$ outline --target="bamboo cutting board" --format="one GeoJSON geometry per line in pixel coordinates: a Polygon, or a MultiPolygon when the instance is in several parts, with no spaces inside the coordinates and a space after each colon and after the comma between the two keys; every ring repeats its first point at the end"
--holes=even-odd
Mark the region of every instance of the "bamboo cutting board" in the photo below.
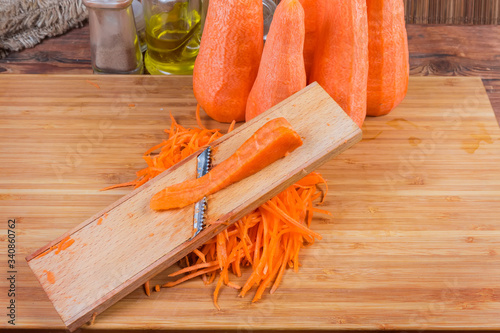
{"type": "MultiPolygon", "coordinates": [[[[312,228],[323,235],[323,239],[301,253],[302,265],[299,273],[287,272],[278,292],[252,305],[250,296],[241,300],[233,289],[224,288],[219,298],[220,312],[214,309],[211,298],[215,285],[205,286],[196,279],[172,289],[164,289],[148,298],[140,288],[98,316],[92,328],[235,329],[348,329],[352,328],[417,329],[498,329],[500,308],[500,131],[480,79],[412,77],[407,98],[393,113],[384,117],[367,119],[364,126],[364,141],[318,170],[328,179],[330,190],[324,207],[333,213],[333,219],[317,216],[312,228]]],[[[141,154],[163,138],[162,130],[170,125],[168,111],[182,124],[193,127],[195,102],[189,77],[130,77],[80,76],[4,76],[0,82],[0,209],[3,226],[0,242],[7,242],[5,227],[8,219],[16,219],[17,242],[16,327],[63,328],[62,322],[23,258],[128,193],[127,188],[99,193],[99,188],[133,179],[135,171],[142,167],[141,154]]],[[[154,278],[151,284],[164,283],[173,267],[154,278]]],[[[2,304],[8,288],[6,279],[2,278],[0,284],[2,304]]],[[[6,274],[7,267],[4,259],[0,264],[0,274],[6,274]]],[[[202,119],[207,126],[227,127],[202,119]]],[[[0,253],[4,257],[7,246],[1,246],[0,253]]],[[[8,327],[4,319],[0,327],[8,327]]]]}

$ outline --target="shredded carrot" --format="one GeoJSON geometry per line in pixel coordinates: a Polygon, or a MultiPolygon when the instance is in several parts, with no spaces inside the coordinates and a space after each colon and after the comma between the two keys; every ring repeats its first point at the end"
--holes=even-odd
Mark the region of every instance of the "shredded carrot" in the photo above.
{"type": "Polygon", "coordinates": [[[43,273],[46,273],[48,282],[51,284],[54,284],[55,283],[55,279],[54,275],[51,271],[43,270],[43,273]]]}
{"type": "Polygon", "coordinates": [[[233,120],[230,125],[227,132],[228,133],[232,132],[234,129],[236,121],[234,120],[233,120]]]}
{"type": "Polygon", "coordinates": [[[202,270],[197,271],[185,276],[182,278],[175,281],[169,282],[165,284],[162,285],[162,287],[172,287],[188,280],[194,277],[199,276],[203,274],[205,274],[209,272],[215,271],[219,268],[215,266],[214,267],[210,267],[202,270]]]}
{"type": "Polygon", "coordinates": [[[185,158],[211,143],[223,135],[218,129],[210,130],[204,128],[186,128],[178,124],[172,116],[172,127],[164,131],[168,134],[168,139],[158,145],[156,145],[149,149],[143,157],[148,167],[136,172],[137,178],[133,181],[106,187],[101,191],[122,187],[134,186],[136,188],[140,186],[185,158]],[[152,155],[153,152],[161,148],[158,154],[152,155]]]}
{"type": "Polygon", "coordinates": [[[202,261],[202,262],[206,263],[206,259],[204,254],[200,251],[197,249],[196,249],[192,252],[195,253],[202,261]]]}
{"type": "Polygon", "coordinates": [[[323,214],[330,215],[331,217],[332,213],[329,211],[325,210],[314,207],[313,209],[312,207],[312,211],[317,212],[323,214]]]}
{"type": "Polygon", "coordinates": [[[159,286],[161,285],[155,285],[154,290],[157,292],[159,292],[161,287],[159,286]]]}
{"type": "Polygon", "coordinates": [[[197,265],[189,266],[187,267],[177,271],[169,275],[169,277],[172,277],[185,273],[195,270],[200,270],[198,269],[205,268],[215,266],[219,263],[216,261],[212,261],[212,262],[196,264],[197,265]]]}
{"type": "Polygon", "coordinates": [[[57,249],[55,253],[56,254],[60,253],[62,249],[63,244],[70,239],[70,236],[66,236],[58,245],[57,249]]]}
{"type": "Polygon", "coordinates": [[[150,296],[150,281],[148,281],[144,284],[144,288],[145,292],[148,297],[150,296]]]}
{"type": "Polygon", "coordinates": [[[98,219],[97,224],[97,225],[101,225],[103,221],[103,218],[102,217],[98,219]]]}
{"type": "Polygon", "coordinates": [[[206,130],[206,129],[203,125],[201,121],[200,114],[200,106],[201,105],[197,104],[196,111],[196,118],[199,129],[200,128],[204,130],[206,130]]]}
{"type": "Polygon", "coordinates": [[[67,249],[69,247],[75,242],[74,239],[70,239],[62,245],[61,246],[61,251],[67,249]]]}
{"type": "Polygon", "coordinates": [[[51,252],[54,248],[52,245],[50,248],[44,251],[35,257],[34,259],[40,258],[46,255],[51,252]]]}
{"type": "Polygon", "coordinates": [[[230,282],[228,282],[227,285],[228,286],[237,290],[240,290],[242,287],[234,283],[230,282]]]}
{"type": "Polygon", "coordinates": [[[100,86],[96,83],[89,80],[85,80],[85,81],[93,86],[98,89],[100,89],[100,86]]]}
{"type": "MultiPolygon", "coordinates": [[[[183,276],[160,286],[171,287],[200,276],[204,284],[211,284],[219,276],[213,295],[214,306],[219,310],[218,295],[224,285],[239,290],[241,297],[256,287],[253,302],[262,298],[265,291],[269,288],[271,294],[277,290],[283,278],[287,266],[297,272],[300,266],[299,257],[300,249],[314,243],[315,239],[322,239],[320,235],[309,228],[315,212],[331,215],[331,213],[314,207],[314,202],[321,197],[322,193],[318,185],[325,184],[322,202],[328,190],[326,182],[318,172],[312,172],[301,180],[241,219],[185,257],[179,263],[182,268],[169,275],[171,277],[183,276]],[[243,286],[231,282],[229,272],[236,276],[242,276],[241,270],[247,267],[252,271],[243,286]]],[[[125,186],[140,186],[188,156],[198,151],[223,135],[219,130],[209,130],[202,125],[198,105],[196,115],[199,128],[186,128],[177,123],[171,115],[171,127],[165,130],[168,136],[166,140],[148,150],[143,157],[147,167],[135,173],[137,177],[134,181],[108,187],[107,189],[125,186]],[[158,154],[152,154],[159,149],[158,154]]],[[[143,285],[149,297],[149,282],[143,285]]],[[[227,130],[231,132],[234,128],[234,121],[227,130]]]]}
{"type": "Polygon", "coordinates": [[[94,324],[97,314],[98,313],[94,312],[89,323],[89,326],[95,325],[94,324]]]}
{"type": "Polygon", "coordinates": [[[134,181],[130,182],[114,185],[101,189],[100,191],[104,191],[117,188],[124,187],[133,186],[137,184],[135,183],[137,182],[134,181]]]}
{"type": "Polygon", "coordinates": [[[218,296],[220,289],[222,285],[224,276],[223,273],[221,273],[215,289],[213,295],[213,299],[214,305],[219,311],[221,310],[220,307],[217,302],[218,298],[218,296]]]}

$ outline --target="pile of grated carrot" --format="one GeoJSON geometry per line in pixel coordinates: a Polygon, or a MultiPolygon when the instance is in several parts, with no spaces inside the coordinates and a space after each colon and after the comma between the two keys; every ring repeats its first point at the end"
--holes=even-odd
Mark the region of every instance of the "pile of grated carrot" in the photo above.
{"type": "MultiPolygon", "coordinates": [[[[293,268],[296,273],[299,267],[299,252],[301,248],[313,244],[316,239],[321,239],[320,235],[309,228],[315,212],[331,215],[330,212],[316,208],[313,203],[323,195],[316,185],[326,182],[319,173],[313,172],[238,221],[178,262],[184,267],[168,276],[174,277],[181,276],[177,280],[153,287],[156,292],[162,287],[173,287],[192,278],[200,276],[206,285],[211,284],[219,276],[213,296],[215,308],[220,309],[216,299],[223,284],[229,287],[239,290],[242,297],[254,287],[258,287],[252,302],[260,299],[268,287],[273,294],[280,284],[287,266],[293,268]],[[249,265],[253,271],[244,285],[240,286],[230,281],[230,273],[239,277],[242,275],[241,269],[249,265]]],[[[108,187],[103,190],[127,186],[139,187],[165,170],[224,135],[218,129],[205,129],[200,120],[198,106],[196,116],[199,128],[188,128],[180,126],[171,115],[172,123],[170,129],[165,130],[169,138],[145,152],[143,157],[148,166],[137,172],[137,178],[133,181],[108,187]],[[152,154],[160,148],[159,154],[152,154]]],[[[149,280],[144,286],[147,296],[151,292],[149,280]]],[[[234,128],[234,121],[229,128],[228,133],[234,128]]],[[[322,198],[326,196],[327,188],[322,198]]]]}

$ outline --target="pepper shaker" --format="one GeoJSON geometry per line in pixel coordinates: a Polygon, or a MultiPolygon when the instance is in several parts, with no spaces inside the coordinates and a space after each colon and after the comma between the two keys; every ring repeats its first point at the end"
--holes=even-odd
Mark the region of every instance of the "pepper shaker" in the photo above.
{"type": "Polygon", "coordinates": [[[83,0],[84,4],[88,7],[89,11],[90,38],[92,66],[95,74],[141,74],[143,71],[143,60],[136,29],[133,11],[131,6],[132,0],[83,0]]]}

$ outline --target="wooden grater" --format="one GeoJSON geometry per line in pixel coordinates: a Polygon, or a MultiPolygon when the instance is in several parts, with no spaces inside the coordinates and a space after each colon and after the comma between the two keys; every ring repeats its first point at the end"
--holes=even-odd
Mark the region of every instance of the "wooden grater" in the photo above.
{"type": "Polygon", "coordinates": [[[74,330],[125,296],[233,223],[326,162],[361,140],[362,134],[359,128],[317,83],[314,83],[274,107],[211,144],[213,166],[226,159],[259,128],[272,118],[285,117],[303,139],[304,144],[285,158],[279,160],[259,172],[208,197],[205,223],[207,227],[192,239],[194,206],[162,212],[155,212],[149,208],[149,201],[152,195],[169,185],[196,177],[197,159],[198,153],[192,155],[33,253],[26,259],[68,329],[74,330]],[[40,256],[69,236],[74,242],[69,248],[57,254],[53,251],[40,256]]]}

